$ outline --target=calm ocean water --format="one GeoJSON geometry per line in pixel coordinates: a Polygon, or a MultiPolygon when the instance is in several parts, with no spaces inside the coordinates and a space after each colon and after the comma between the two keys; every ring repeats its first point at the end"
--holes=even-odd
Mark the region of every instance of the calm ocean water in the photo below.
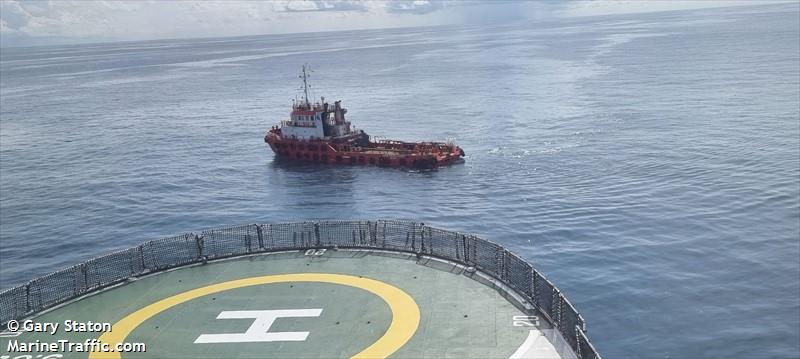
{"type": "Polygon", "coordinates": [[[3,49],[0,64],[0,286],[1,290],[105,252],[163,236],[221,225],[320,218],[411,218],[444,228],[475,233],[502,243],[531,261],[562,289],[587,319],[590,338],[607,358],[798,358],[800,347],[800,5],[796,4],[579,19],[548,23],[471,27],[452,27],[3,49]],[[465,164],[425,173],[373,168],[296,165],[276,162],[262,139],[265,130],[286,116],[299,85],[296,72],[305,61],[317,69],[312,78],[315,94],[343,100],[355,125],[371,134],[409,140],[454,138],[468,154],[465,164]]]}

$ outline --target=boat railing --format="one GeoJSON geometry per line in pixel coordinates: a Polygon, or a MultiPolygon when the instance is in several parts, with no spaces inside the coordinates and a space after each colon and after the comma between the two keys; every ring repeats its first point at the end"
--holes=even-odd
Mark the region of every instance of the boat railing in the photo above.
{"type": "Polygon", "coordinates": [[[134,247],[110,253],[32,280],[22,285],[0,292],[0,330],[5,329],[9,321],[31,317],[84,296],[138,277],[186,265],[201,264],[218,259],[269,252],[331,248],[371,249],[413,253],[419,257],[430,256],[454,262],[489,275],[515,292],[524,303],[532,306],[561,333],[579,359],[601,358],[586,336],[585,321],[572,304],[554,284],[522,258],[493,242],[472,235],[435,228],[418,222],[391,220],[320,220],[288,223],[255,224],[216,228],[149,241],[134,247]]]}

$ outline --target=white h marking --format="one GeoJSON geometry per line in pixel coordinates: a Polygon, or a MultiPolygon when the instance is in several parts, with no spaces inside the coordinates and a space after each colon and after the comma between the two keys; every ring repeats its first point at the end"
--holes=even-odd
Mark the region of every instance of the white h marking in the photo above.
{"type": "Polygon", "coordinates": [[[255,320],[245,333],[213,334],[201,334],[193,343],[230,343],[253,342],[294,341],[305,341],[310,332],[268,332],[271,326],[277,318],[286,317],[319,317],[323,309],[290,309],[288,310],[265,310],[243,311],[224,311],[219,314],[216,319],[246,319],[251,318],[255,320]]]}

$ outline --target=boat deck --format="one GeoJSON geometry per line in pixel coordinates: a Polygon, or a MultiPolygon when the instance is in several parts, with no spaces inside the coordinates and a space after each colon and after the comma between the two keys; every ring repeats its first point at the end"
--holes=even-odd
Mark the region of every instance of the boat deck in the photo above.
{"type": "Polygon", "coordinates": [[[29,333],[0,337],[0,356],[27,354],[40,358],[329,358],[352,357],[438,358],[569,358],[575,356],[558,331],[543,319],[536,320],[536,314],[507,299],[509,294],[492,286],[489,280],[452,263],[404,254],[358,250],[345,250],[317,252],[312,250],[254,255],[180,268],[143,277],[60,306],[33,319],[36,323],[60,323],[57,333],[29,333]],[[106,342],[146,343],[146,351],[138,353],[85,353],[74,352],[42,353],[8,353],[8,342],[56,342],[61,339],[80,344],[93,337],[106,342]],[[112,324],[112,332],[85,333],[65,332],[64,320],[80,322],[106,322],[112,324]]]}

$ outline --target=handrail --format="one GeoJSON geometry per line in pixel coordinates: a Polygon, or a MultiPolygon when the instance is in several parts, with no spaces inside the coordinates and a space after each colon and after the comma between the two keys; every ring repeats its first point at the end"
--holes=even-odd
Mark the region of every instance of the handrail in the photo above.
{"type": "Polygon", "coordinates": [[[134,247],[110,253],[32,280],[22,285],[0,292],[0,329],[5,329],[8,321],[32,316],[53,307],[79,297],[125,281],[132,278],[173,268],[217,259],[278,251],[329,248],[376,249],[413,253],[419,256],[437,257],[474,268],[500,281],[533,306],[558,329],[579,359],[599,359],[600,355],[587,339],[584,319],[556,286],[522,258],[493,242],[471,235],[436,228],[412,221],[382,220],[320,220],[299,222],[243,225],[208,229],[198,233],[190,233],[149,241],[134,247]]]}

